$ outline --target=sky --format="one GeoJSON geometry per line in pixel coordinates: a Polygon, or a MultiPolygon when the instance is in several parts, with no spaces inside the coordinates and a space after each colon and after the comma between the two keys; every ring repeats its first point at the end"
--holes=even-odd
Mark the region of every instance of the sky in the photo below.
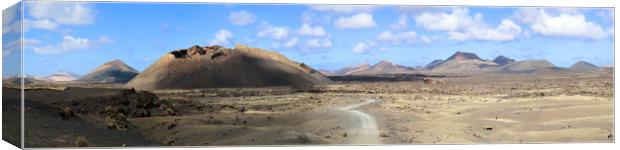
{"type": "MultiPolygon", "coordinates": [[[[305,63],[317,69],[334,70],[363,63],[373,64],[383,60],[406,66],[424,66],[434,60],[447,58],[457,51],[475,53],[482,58],[491,60],[500,55],[518,60],[533,59],[546,59],[558,66],[567,67],[579,60],[587,61],[597,65],[613,65],[614,12],[612,8],[504,7],[444,6],[440,7],[392,5],[318,5],[296,4],[232,4],[210,3],[119,3],[47,2],[29,1],[24,3],[24,20],[3,15],[3,35],[18,40],[19,24],[23,23],[24,56],[25,74],[43,76],[59,71],[65,71],[83,75],[108,61],[119,59],[138,70],[142,71],[166,53],[174,50],[188,48],[194,45],[222,45],[228,47],[240,44],[276,51],[295,61],[305,63]]],[[[3,59],[16,56],[15,47],[10,47],[11,38],[3,39],[3,59]]],[[[17,12],[7,14],[19,14],[19,9],[9,10],[17,12]]],[[[3,75],[12,74],[6,71],[3,75]]]]}

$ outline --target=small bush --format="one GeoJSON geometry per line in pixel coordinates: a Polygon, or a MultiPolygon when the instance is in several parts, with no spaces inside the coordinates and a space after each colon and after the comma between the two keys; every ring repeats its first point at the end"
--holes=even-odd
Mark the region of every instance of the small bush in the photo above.
{"type": "Polygon", "coordinates": [[[299,92],[316,93],[322,93],[326,92],[326,88],[325,86],[315,85],[293,85],[295,86],[291,86],[292,91],[295,92],[299,92]]]}
{"type": "Polygon", "coordinates": [[[82,136],[78,136],[76,139],[75,144],[75,146],[80,147],[88,147],[90,145],[88,140],[86,138],[82,136]]]}
{"type": "Polygon", "coordinates": [[[63,107],[60,113],[61,118],[63,119],[67,119],[74,116],[75,114],[72,108],[68,107],[64,107],[64,109],[63,107]]]}

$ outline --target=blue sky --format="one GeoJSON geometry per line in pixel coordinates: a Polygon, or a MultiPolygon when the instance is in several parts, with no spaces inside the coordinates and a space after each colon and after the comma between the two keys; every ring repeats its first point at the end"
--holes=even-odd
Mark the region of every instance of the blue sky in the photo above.
{"type": "MultiPolygon", "coordinates": [[[[457,51],[472,52],[487,60],[502,55],[519,60],[530,59],[547,59],[556,65],[566,67],[579,60],[583,60],[599,65],[613,65],[613,8],[543,8],[487,7],[424,7],[379,5],[375,6],[361,5],[251,5],[215,4],[129,3],[25,2],[24,39],[25,44],[25,74],[44,76],[60,70],[72,72],[83,75],[105,62],[119,58],[140,72],[167,52],[197,45],[209,45],[216,44],[231,47],[236,43],[278,51],[294,61],[303,62],[315,68],[333,70],[366,62],[371,64],[384,60],[407,66],[423,66],[435,59],[445,59],[457,51]]],[[[5,29],[13,25],[2,23],[5,29]]]]}

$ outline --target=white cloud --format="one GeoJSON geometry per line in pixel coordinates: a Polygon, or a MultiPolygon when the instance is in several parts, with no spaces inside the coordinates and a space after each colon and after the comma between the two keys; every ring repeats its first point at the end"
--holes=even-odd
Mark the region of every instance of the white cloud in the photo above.
{"type": "Polygon", "coordinates": [[[9,33],[17,33],[21,32],[21,29],[22,23],[19,19],[21,12],[21,10],[19,6],[21,4],[17,4],[15,5],[10,7],[4,10],[2,14],[2,21],[3,35],[9,33]]]}
{"type": "Polygon", "coordinates": [[[240,41],[241,44],[246,45],[254,45],[256,44],[256,40],[252,38],[246,36],[241,39],[243,39],[241,43],[240,41]]]}
{"type": "Polygon", "coordinates": [[[407,28],[409,18],[407,17],[408,16],[403,15],[399,16],[399,17],[398,21],[390,25],[390,28],[395,29],[402,29],[407,28]]]}
{"type": "Polygon", "coordinates": [[[400,33],[395,33],[397,34],[392,33],[392,31],[384,31],[379,34],[376,39],[381,42],[387,42],[393,44],[412,44],[418,41],[417,37],[417,33],[413,31],[404,32],[400,33]]]}
{"type": "Polygon", "coordinates": [[[422,42],[423,43],[431,43],[433,39],[433,38],[430,37],[425,35],[422,35],[420,38],[420,39],[422,42]]]}
{"type": "Polygon", "coordinates": [[[557,12],[564,13],[573,14],[577,14],[581,13],[580,9],[575,7],[557,7],[559,8],[554,8],[557,12]]]}
{"type": "Polygon", "coordinates": [[[107,36],[100,36],[98,40],[99,44],[109,44],[114,42],[114,40],[113,40],[107,36]]]}
{"type": "Polygon", "coordinates": [[[231,43],[230,40],[233,36],[233,34],[229,31],[224,29],[220,29],[214,36],[214,39],[209,42],[210,45],[227,45],[231,43]]]}
{"type": "MultiPolygon", "coordinates": [[[[68,52],[75,50],[92,48],[95,47],[99,46],[103,44],[107,44],[112,42],[112,40],[106,36],[100,36],[98,40],[94,40],[94,41],[84,38],[76,37],[69,35],[64,35],[61,42],[57,44],[51,45],[47,45],[39,47],[34,47],[33,49],[35,53],[40,54],[58,54],[68,52]]],[[[34,40],[30,40],[31,44],[33,42],[38,43],[38,41],[34,40]]],[[[29,42],[27,39],[25,42],[29,42]]]]}
{"type": "Polygon", "coordinates": [[[312,5],[311,8],[312,10],[324,12],[343,13],[350,13],[365,12],[369,12],[375,9],[376,7],[377,6],[365,5],[312,5]]]}
{"type": "Polygon", "coordinates": [[[30,29],[30,28],[34,28],[50,30],[54,30],[57,28],[58,24],[54,22],[47,19],[34,20],[26,19],[24,21],[24,30],[26,31],[30,29]]]}
{"type": "Polygon", "coordinates": [[[274,39],[279,40],[287,39],[290,35],[291,34],[289,28],[287,27],[281,26],[277,26],[269,25],[268,23],[264,22],[259,25],[259,30],[257,34],[258,37],[269,37],[274,39]]]}
{"type": "MultiPolygon", "coordinates": [[[[390,45],[405,45],[426,44],[431,43],[434,39],[425,35],[420,36],[414,31],[410,31],[396,32],[388,30],[382,32],[377,35],[374,39],[365,41],[359,43],[364,43],[366,47],[373,48],[378,48],[380,52],[384,51],[385,49],[381,46],[390,45]]],[[[359,51],[364,48],[364,45],[357,44],[356,46],[358,50],[359,51]]]]}
{"type": "Polygon", "coordinates": [[[21,38],[18,38],[18,39],[2,43],[2,54],[3,58],[9,55],[15,51],[19,50],[21,42],[21,38]]]}
{"type": "Polygon", "coordinates": [[[370,46],[367,44],[363,42],[358,42],[354,47],[352,50],[353,53],[359,54],[368,52],[370,50],[370,46]]]}
{"type": "Polygon", "coordinates": [[[299,40],[297,37],[294,37],[290,39],[285,42],[284,45],[285,48],[291,48],[296,46],[299,40]]]}
{"type": "Polygon", "coordinates": [[[517,34],[521,33],[521,27],[516,24],[510,20],[504,19],[499,26],[493,29],[489,28],[473,28],[467,29],[463,31],[452,31],[448,33],[450,38],[456,40],[460,41],[475,40],[502,41],[510,41],[516,38],[517,34]]]}
{"type": "Polygon", "coordinates": [[[230,12],[228,19],[229,22],[235,25],[242,26],[252,24],[257,20],[257,16],[251,13],[244,11],[237,11],[235,12],[230,12]]]}
{"type": "Polygon", "coordinates": [[[513,14],[513,18],[515,18],[520,21],[526,23],[531,23],[535,22],[538,18],[539,13],[537,8],[521,8],[513,14]]]}
{"type": "Polygon", "coordinates": [[[390,46],[405,45],[424,44],[431,43],[434,39],[425,35],[420,36],[414,31],[410,31],[396,32],[388,30],[380,33],[373,39],[359,42],[353,47],[352,52],[357,54],[366,53],[371,51],[371,49],[375,49],[379,52],[384,52],[388,50],[383,46],[390,46]]]}
{"type": "Polygon", "coordinates": [[[94,23],[95,19],[95,10],[93,9],[93,5],[77,2],[52,2],[38,1],[36,2],[32,2],[26,3],[28,10],[30,16],[37,20],[47,20],[55,22],[59,24],[76,25],[83,25],[90,24],[94,23]]]}
{"type": "Polygon", "coordinates": [[[383,52],[388,51],[384,48],[379,48],[379,52],[383,52]]]}
{"type": "Polygon", "coordinates": [[[306,23],[302,24],[302,26],[295,30],[290,30],[289,27],[283,26],[277,26],[271,25],[266,22],[262,22],[259,26],[259,30],[256,37],[263,38],[270,38],[274,40],[271,43],[271,47],[275,49],[292,49],[296,50],[300,52],[317,52],[316,50],[331,48],[333,45],[330,34],[326,32],[324,28],[320,26],[312,26],[306,23]]]}
{"type": "Polygon", "coordinates": [[[78,49],[84,49],[90,47],[91,43],[91,41],[85,38],[74,37],[69,35],[65,35],[64,37],[63,35],[63,40],[61,43],[54,45],[49,45],[41,47],[38,47],[34,48],[34,52],[38,54],[55,54],[67,52],[78,49]]]}
{"type": "Polygon", "coordinates": [[[559,37],[585,38],[594,39],[602,39],[608,37],[608,33],[598,24],[594,22],[588,21],[583,14],[576,12],[561,12],[554,14],[549,13],[544,9],[520,9],[514,16],[523,22],[529,24],[533,32],[546,36],[559,37]]]}
{"type": "Polygon", "coordinates": [[[493,28],[488,26],[483,20],[483,15],[479,13],[472,16],[469,15],[469,10],[465,8],[455,8],[449,13],[444,12],[428,13],[423,13],[415,17],[416,24],[426,29],[434,31],[447,31],[450,39],[461,41],[474,40],[499,41],[510,41],[515,39],[521,32],[521,27],[510,20],[504,18],[498,27],[493,28]]]}
{"type": "Polygon", "coordinates": [[[600,17],[604,19],[609,21],[613,21],[615,20],[614,17],[614,10],[612,9],[604,9],[600,11],[596,14],[600,17]]]}
{"type": "Polygon", "coordinates": [[[3,28],[2,33],[4,34],[13,33],[17,33],[21,32],[22,22],[20,21],[15,21],[6,25],[3,25],[3,28]]]}
{"type": "MultiPolygon", "coordinates": [[[[15,51],[16,51],[20,50],[22,38],[17,38],[17,39],[5,42],[3,42],[2,47],[2,56],[4,57],[8,55],[9,55],[15,51]]],[[[28,47],[25,48],[27,48],[36,45],[40,43],[40,41],[33,39],[25,38],[27,39],[23,39],[23,45],[28,47]]]]}
{"type": "Polygon", "coordinates": [[[296,32],[300,35],[314,36],[321,37],[326,35],[326,31],[321,26],[317,26],[313,27],[309,25],[304,23],[300,29],[296,32]]]}
{"type": "Polygon", "coordinates": [[[432,13],[423,13],[415,17],[416,24],[425,28],[425,29],[437,31],[450,31],[471,28],[477,28],[485,26],[482,20],[482,15],[478,13],[473,17],[468,15],[468,9],[464,8],[454,8],[450,14],[444,12],[432,13]]]}
{"type": "Polygon", "coordinates": [[[301,16],[301,20],[303,23],[312,24],[316,24],[329,25],[332,19],[330,15],[319,15],[313,12],[303,12],[301,16]]]}
{"type": "Polygon", "coordinates": [[[331,48],[333,45],[332,41],[330,37],[309,39],[304,42],[299,42],[303,39],[301,39],[297,37],[293,37],[285,41],[279,42],[273,42],[271,46],[276,49],[284,48],[287,49],[294,49],[300,52],[316,52],[316,50],[331,48]]]}
{"type": "Polygon", "coordinates": [[[311,39],[307,41],[306,42],[306,46],[311,49],[320,49],[331,48],[333,46],[332,41],[332,40],[328,38],[325,38],[321,39],[311,39]]]}
{"type": "MultiPolygon", "coordinates": [[[[19,51],[21,47],[21,44],[22,38],[17,37],[19,38],[10,41],[4,42],[2,42],[2,58],[11,54],[16,51],[19,51]]],[[[24,41],[24,46],[28,46],[23,49],[33,46],[34,46],[42,42],[38,40],[26,38],[27,39],[23,39],[24,41]]]]}
{"type": "Polygon", "coordinates": [[[359,13],[348,17],[342,17],[338,18],[335,22],[335,26],[340,29],[355,29],[368,28],[377,26],[376,22],[374,20],[372,15],[368,13],[359,13]]]}
{"type": "Polygon", "coordinates": [[[35,45],[40,43],[40,42],[39,40],[26,38],[25,40],[24,38],[24,45],[27,46],[35,45]]]}

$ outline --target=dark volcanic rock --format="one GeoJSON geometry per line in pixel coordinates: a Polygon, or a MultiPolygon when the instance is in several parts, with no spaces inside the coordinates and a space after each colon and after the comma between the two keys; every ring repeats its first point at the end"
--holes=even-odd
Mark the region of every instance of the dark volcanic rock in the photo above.
{"type": "Polygon", "coordinates": [[[511,63],[516,61],[513,59],[508,58],[500,55],[500,56],[497,57],[492,61],[501,66],[511,63]]]}

